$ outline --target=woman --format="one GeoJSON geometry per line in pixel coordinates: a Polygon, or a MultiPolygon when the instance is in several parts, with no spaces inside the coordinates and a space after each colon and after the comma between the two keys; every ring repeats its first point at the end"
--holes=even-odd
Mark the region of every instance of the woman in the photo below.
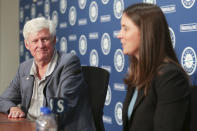
{"type": "Polygon", "coordinates": [[[167,22],[160,8],[152,4],[141,3],[132,5],[124,10],[121,20],[121,29],[118,37],[121,41],[124,54],[128,55],[130,59],[130,64],[127,75],[124,81],[128,88],[126,97],[123,106],[123,130],[126,131],[183,131],[188,127],[189,95],[190,95],[188,77],[179,63],[173,48],[167,22]]]}

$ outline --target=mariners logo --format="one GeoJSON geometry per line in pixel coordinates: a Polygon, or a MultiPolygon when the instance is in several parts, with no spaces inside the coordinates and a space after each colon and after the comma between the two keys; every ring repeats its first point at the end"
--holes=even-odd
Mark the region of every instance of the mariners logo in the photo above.
{"type": "Polygon", "coordinates": [[[143,0],[144,3],[147,3],[156,4],[156,0],[143,0]]]}
{"type": "Polygon", "coordinates": [[[118,72],[122,72],[122,69],[123,71],[125,60],[124,62],[124,57],[123,53],[121,49],[117,49],[114,56],[114,64],[115,68],[118,72]]]}
{"type": "Polygon", "coordinates": [[[103,5],[104,4],[106,4],[110,1],[108,0],[102,0],[103,5]]]}
{"type": "Polygon", "coordinates": [[[183,52],[182,55],[181,59],[181,63],[183,67],[188,74],[189,75],[191,75],[195,72],[197,63],[196,54],[193,48],[189,47],[186,47],[183,52]]]}
{"type": "Polygon", "coordinates": [[[175,48],[175,45],[176,39],[174,31],[173,32],[172,28],[169,27],[170,34],[172,43],[173,44],[173,48],[175,48]]]}
{"type": "Polygon", "coordinates": [[[98,6],[96,2],[94,1],[92,1],[89,8],[89,13],[90,21],[92,22],[96,22],[98,15],[98,6]]]}
{"type": "Polygon", "coordinates": [[[114,14],[117,19],[120,19],[122,15],[124,9],[124,5],[123,0],[115,0],[114,3],[113,8],[114,14]]]}
{"type": "Polygon", "coordinates": [[[181,0],[183,6],[188,9],[192,7],[194,5],[195,1],[196,0],[181,0]]]}
{"type": "Polygon", "coordinates": [[[67,7],[67,0],[60,0],[60,11],[63,15],[66,11],[67,7]]]}
{"type": "Polygon", "coordinates": [[[78,2],[80,9],[84,9],[86,5],[86,0],[78,0],[78,2]]]}
{"type": "Polygon", "coordinates": [[[81,55],[84,55],[86,53],[87,47],[87,40],[85,36],[86,35],[81,35],[79,41],[79,50],[81,55]]]}
{"type": "Polygon", "coordinates": [[[90,66],[94,66],[98,67],[99,60],[97,51],[94,49],[93,49],[90,54],[90,60],[89,58],[90,66]]]}
{"type": "Polygon", "coordinates": [[[35,18],[36,14],[36,7],[34,3],[33,3],[31,7],[31,18],[35,18]]]}
{"type": "Polygon", "coordinates": [[[110,37],[108,33],[104,33],[101,40],[101,44],[102,52],[106,55],[108,55],[110,51],[111,47],[111,42],[110,37]]]}
{"type": "Polygon", "coordinates": [[[23,41],[20,41],[20,56],[23,56],[24,52],[24,45],[23,41]]]}
{"type": "Polygon", "coordinates": [[[44,10],[45,16],[47,16],[48,18],[50,11],[50,5],[49,0],[46,0],[44,6],[44,10]]]}
{"type": "Polygon", "coordinates": [[[76,55],[76,51],[75,50],[72,50],[69,52],[73,54],[76,55]]]}
{"type": "Polygon", "coordinates": [[[111,102],[112,95],[110,86],[108,85],[107,95],[106,96],[105,105],[109,105],[111,102]]]}
{"type": "MultiPolygon", "coordinates": [[[[38,17],[43,17],[42,13],[38,13],[38,17]]],[[[47,18],[47,17],[46,16],[46,18],[47,18]]]]}
{"type": "Polygon", "coordinates": [[[31,59],[30,58],[30,56],[28,52],[25,52],[25,60],[31,59]]]}
{"type": "Polygon", "coordinates": [[[25,18],[25,24],[28,20],[29,21],[30,18],[27,16],[25,18]]]}
{"type": "Polygon", "coordinates": [[[62,37],[60,41],[60,51],[63,52],[67,52],[67,41],[65,37],[62,37]]]}
{"type": "Polygon", "coordinates": [[[24,18],[24,9],[22,8],[20,8],[20,22],[23,22],[24,18]]]}
{"type": "Polygon", "coordinates": [[[53,11],[52,16],[52,21],[54,22],[55,26],[56,27],[57,27],[58,21],[58,15],[57,11],[53,11]]]}
{"type": "Polygon", "coordinates": [[[118,125],[122,125],[122,110],[123,106],[121,102],[117,102],[117,104],[115,106],[115,112],[114,116],[115,114],[115,119],[118,125]]]}
{"type": "Polygon", "coordinates": [[[69,22],[71,26],[75,25],[76,21],[76,16],[77,18],[76,14],[77,16],[76,8],[73,6],[72,6],[69,11],[69,22]]]}

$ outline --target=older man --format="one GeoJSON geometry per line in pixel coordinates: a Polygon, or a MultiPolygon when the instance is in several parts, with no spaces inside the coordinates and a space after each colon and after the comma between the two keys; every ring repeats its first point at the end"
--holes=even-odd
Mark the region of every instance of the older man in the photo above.
{"type": "Polygon", "coordinates": [[[26,117],[30,119],[36,119],[40,114],[40,107],[45,106],[49,106],[49,99],[52,97],[60,97],[64,98],[67,102],[67,108],[65,113],[60,117],[62,118],[61,122],[65,129],[71,131],[94,131],[95,129],[90,107],[87,96],[87,89],[84,83],[83,77],[81,72],[80,61],[75,55],[71,54],[61,53],[55,50],[56,39],[56,35],[55,24],[50,20],[40,17],[41,18],[36,18],[29,21],[25,24],[23,32],[24,37],[25,47],[32,53],[33,59],[28,60],[20,64],[17,74],[3,94],[0,97],[0,112],[9,113],[8,117],[16,118],[21,117],[26,117]]]}

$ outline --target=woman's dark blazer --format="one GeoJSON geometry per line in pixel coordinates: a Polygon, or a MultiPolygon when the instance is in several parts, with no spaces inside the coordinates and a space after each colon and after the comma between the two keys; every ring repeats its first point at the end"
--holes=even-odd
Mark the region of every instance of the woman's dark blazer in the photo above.
{"type": "Polygon", "coordinates": [[[152,82],[152,84],[148,91],[148,93],[145,97],[143,89],[138,90],[138,96],[131,116],[129,121],[127,115],[128,107],[134,91],[134,88],[128,88],[127,94],[123,106],[123,131],[185,131],[188,125],[189,109],[189,96],[190,94],[189,83],[186,77],[180,68],[173,64],[164,64],[159,70],[152,82]]]}

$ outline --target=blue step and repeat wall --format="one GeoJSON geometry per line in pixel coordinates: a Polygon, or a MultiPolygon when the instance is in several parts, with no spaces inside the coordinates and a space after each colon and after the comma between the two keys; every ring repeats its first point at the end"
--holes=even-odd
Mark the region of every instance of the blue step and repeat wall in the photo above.
{"type": "Polygon", "coordinates": [[[32,57],[28,51],[25,48],[23,40],[22,31],[24,23],[30,19],[42,16],[52,19],[56,24],[57,32],[57,49],[63,52],[71,52],[76,54],[80,59],[82,65],[87,65],[99,67],[106,69],[110,72],[110,80],[106,99],[105,103],[103,119],[104,121],[106,131],[118,131],[122,129],[122,105],[126,92],[126,87],[123,83],[122,79],[123,79],[127,70],[128,64],[127,56],[124,56],[122,50],[120,41],[117,39],[117,35],[120,29],[120,21],[123,9],[132,4],[139,2],[143,2],[157,4],[163,11],[168,21],[173,45],[180,62],[186,71],[190,76],[193,85],[197,85],[197,73],[196,69],[197,63],[196,53],[197,49],[197,4],[196,0],[20,0],[20,24],[19,22],[20,30],[20,63],[32,57]]]}

